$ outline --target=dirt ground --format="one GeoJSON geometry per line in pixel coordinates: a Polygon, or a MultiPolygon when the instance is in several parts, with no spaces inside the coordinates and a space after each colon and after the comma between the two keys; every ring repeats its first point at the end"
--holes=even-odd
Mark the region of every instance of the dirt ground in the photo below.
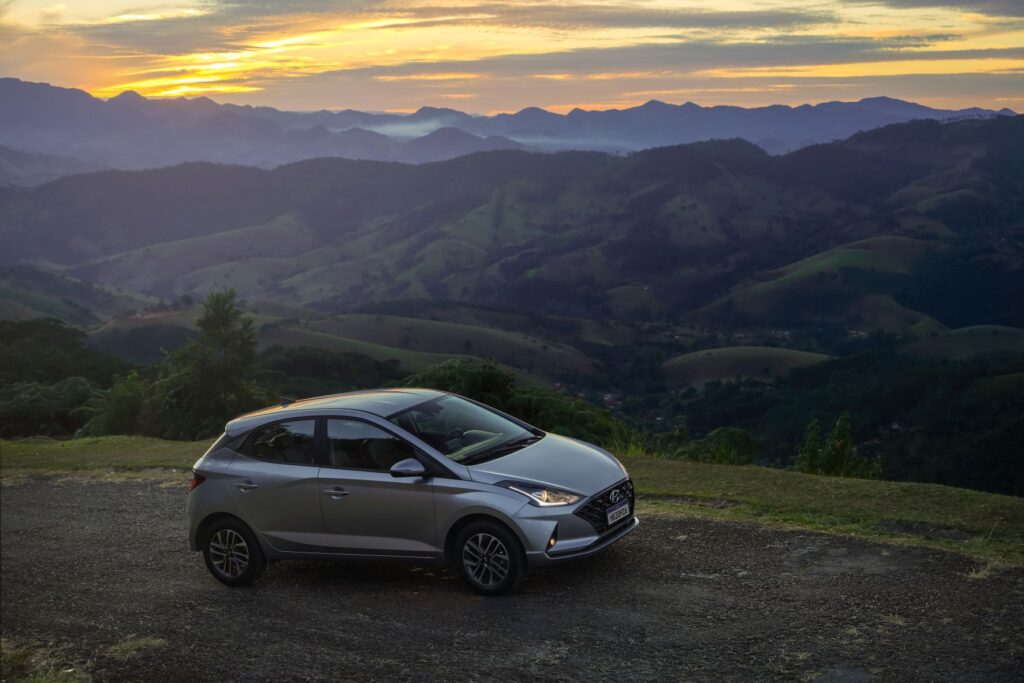
{"type": "Polygon", "coordinates": [[[502,598],[479,598],[444,566],[381,562],[317,563],[274,563],[255,586],[245,589],[226,589],[207,574],[201,558],[186,547],[185,489],[138,483],[63,483],[51,477],[3,487],[0,556],[0,634],[9,644],[52,648],[67,665],[83,668],[100,680],[288,680],[322,678],[345,680],[811,680],[815,681],[1012,680],[1024,679],[1024,570],[987,569],[977,561],[943,552],[870,543],[828,535],[778,530],[751,524],[647,515],[637,532],[596,559],[531,573],[516,594],[502,598]]]}

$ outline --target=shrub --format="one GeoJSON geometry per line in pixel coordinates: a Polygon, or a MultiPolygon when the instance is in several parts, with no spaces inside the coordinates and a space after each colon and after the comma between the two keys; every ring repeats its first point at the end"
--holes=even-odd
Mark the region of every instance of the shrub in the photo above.
{"type": "Polygon", "coordinates": [[[84,409],[92,417],[81,430],[81,434],[93,436],[133,434],[139,432],[139,419],[148,385],[137,373],[133,372],[125,377],[121,378],[108,390],[88,403],[84,409]]]}
{"type": "Polygon", "coordinates": [[[101,390],[83,377],[70,377],[51,384],[30,382],[10,384],[0,390],[0,437],[7,438],[30,435],[60,435],[72,433],[84,424],[88,418],[88,413],[82,409],[86,403],[101,396],[101,390]]]}

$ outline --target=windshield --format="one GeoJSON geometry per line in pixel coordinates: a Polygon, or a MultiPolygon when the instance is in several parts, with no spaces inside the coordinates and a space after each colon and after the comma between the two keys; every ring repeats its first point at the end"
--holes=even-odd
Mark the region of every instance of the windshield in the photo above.
{"type": "Polygon", "coordinates": [[[415,406],[388,418],[391,422],[415,435],[454,461],[468,464],[481,461],[504,453],[513,445],[525,445],[539,438],[536,434],[485,408],[455,396],[445,395],[415,406]]]}

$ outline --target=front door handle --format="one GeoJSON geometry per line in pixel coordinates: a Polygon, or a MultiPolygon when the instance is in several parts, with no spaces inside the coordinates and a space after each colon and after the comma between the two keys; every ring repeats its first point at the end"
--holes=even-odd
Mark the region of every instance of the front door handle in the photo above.
{"type": "Polygon", "coordinates": [[[325,495],[327,495],[336,500],[341,498],[350,494],[350,492],[339,486],[336,486],[330,489],[325,489],[321,492],[325,495]]]}
{"type": "Polygon", "coordinates": [[[258,488],[258,484],[256,484],[251,481],[247,481],[243,482],[237,482],[233,485],[240,490],[245,491],[256,489],[258,488]]]}

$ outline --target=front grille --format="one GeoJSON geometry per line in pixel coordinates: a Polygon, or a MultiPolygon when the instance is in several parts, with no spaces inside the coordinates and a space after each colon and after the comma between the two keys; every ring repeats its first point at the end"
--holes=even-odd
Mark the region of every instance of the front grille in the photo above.
{"type": "MultiPolygon", "coordinates": [[[[614,504],[611,499],[614,493],[618,491],[618,501],[623,494],[629,502],[630,510],[634,509],[635,501],[634,490],[631,481],[627,479],[595,495],[586,503],[576,510],[575,514],[589,522],[599,534],[603,534],[610,529],[607,520],[607,509],[614,504]]],[[[614,524],[614,528],[627,524],[632,519],[632,515],[628,515],[614,524]]]]}

